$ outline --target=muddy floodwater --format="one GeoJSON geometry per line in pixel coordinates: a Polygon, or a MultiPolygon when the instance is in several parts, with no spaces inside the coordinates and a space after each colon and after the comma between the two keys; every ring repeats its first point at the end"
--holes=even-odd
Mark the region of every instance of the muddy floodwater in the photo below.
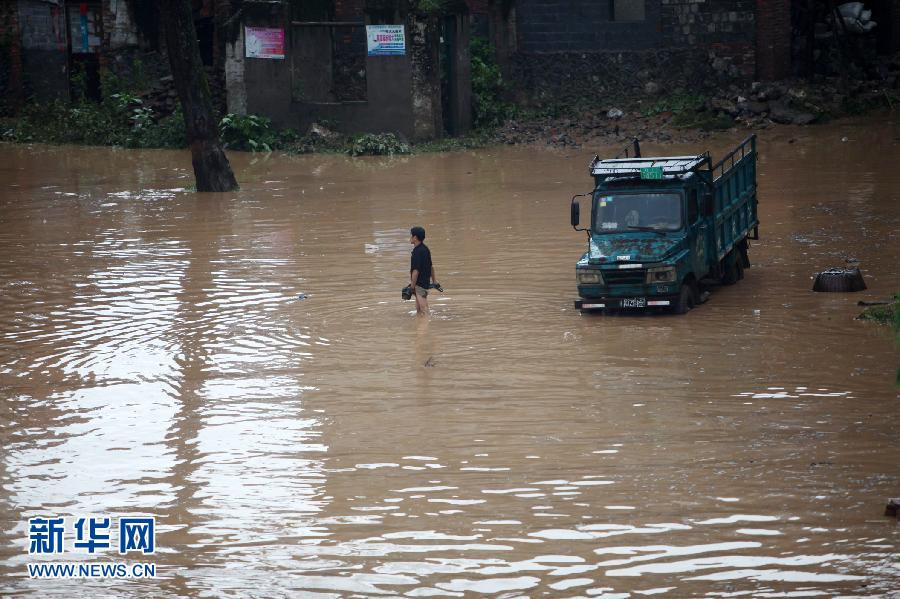
{"type": "MultiPolygon", "coordinates": [[[[569,197],[591,188],[586,166],[596,147],[562,152],[531,148],[500,148],[451,154],[353,159],[340,156],[230,155],[243,190],[227,194],[196,194],[186,152],[0,145],[0,595],[272,597],[428,596],[569,597],[886,597],[900,590],[900,528],[883,513],[888,498],[900,496],[900,414],[895,376],[899,356],[889,328],[855,320],[858,300],[881,300],[900,290],[900,123],[869,121],[763,132],[759,144],[759,234],[744,281],[720,289],[688,315],[582,315],[573,309],[575,264],[587,244],[569,225],[569,197]],[[74,547],[76,517],[155,516],[156,554],[118,554],[116,544],[93,555],[74,547]],[[410,225],[423,224],[444,294],[433,293],[431,319],[416,318],[399,294],[408,277],[410,225]],[[29,579],[29,563],[155,563],[156,579],[29,579]],[[856,294],[813,294],[812,274],[857,259],[870,288],[856,294]],[[65,517],[65,554],[29,555],[30,517],[65,517]]],[[[723,152],[742,137],[734,132],[703,146],[645,147],[645,153],[723,152]]]]}

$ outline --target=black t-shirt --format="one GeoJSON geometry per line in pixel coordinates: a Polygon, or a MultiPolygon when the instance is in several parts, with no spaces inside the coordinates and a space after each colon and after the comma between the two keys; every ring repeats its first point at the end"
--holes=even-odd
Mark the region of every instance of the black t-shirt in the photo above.
{"type": "Polygon", "coordinates": [[[427,289],[430,283],[432,268],[432,263],[430,251],[424,243],[421,243],[412,249],[410,273],[413,271],[418,271],[416,283],[417,285],[427,289]]]}

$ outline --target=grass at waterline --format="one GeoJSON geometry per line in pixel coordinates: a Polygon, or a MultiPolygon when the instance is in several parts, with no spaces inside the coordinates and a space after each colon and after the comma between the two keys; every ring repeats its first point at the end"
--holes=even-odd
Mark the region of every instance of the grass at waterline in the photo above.
{"type": "MultiPolygon", "coordinates": [[[[870,321],[886,325],[892,325],[895,336],[895,343],[900,347],[900,293],[895,293],[890,303],[875,305],[867,307],[860,314],[856,319],[870,321]]],[[[900,387],[900,366],[898,366],[896,378],[896,384],[900,387]]]]}
{"type": "MultiPolygon", "coordinates": [[[[0,140],[16,143],[37,143],[136,148],[166,148],[177,149],[187,147],[183,118],[180,111],[162,118],[143,106],[138,98],[125,94],[118,94],[103,103],[79,102],[71,104],[59,102],[28,106],[19,116],[0,120],[0,140]]],[[[324,153],[381,156],[466,150],[485,147],[492,144],[489,131],[477,131],[461,137],[448,137],[421,143],[411,143],[391,132],[348,135],[320,128],[318,133],[303,133],[291,128],[276,129],[269,119],[256,115],[241,115],[227,114],[220,121],[220,136],[228,151],[279,152],[290,154],[324,153]]]]}

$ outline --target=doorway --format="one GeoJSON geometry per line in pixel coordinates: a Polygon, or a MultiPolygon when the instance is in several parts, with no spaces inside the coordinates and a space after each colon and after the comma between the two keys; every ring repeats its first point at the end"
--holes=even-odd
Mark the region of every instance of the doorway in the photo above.
{"type": "Polygon", "coordinates": [[[67,1],[66,6],[66,17],[68,37],[69,96],[74,100],[90,100],[99,102],[101,98],[101,89],[99,55],[102,37],[102,15],[100,2],[77,2],[67,1]]]}

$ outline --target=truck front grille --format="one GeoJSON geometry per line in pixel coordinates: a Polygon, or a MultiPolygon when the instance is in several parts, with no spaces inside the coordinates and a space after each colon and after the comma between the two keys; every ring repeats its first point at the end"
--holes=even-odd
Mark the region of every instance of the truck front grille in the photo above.
{"type": "Polygon", "coordinates": [[[646,277],[646,269],[625,269],[623,270],[604,270],[603,273],[604,280],[607,285],[640,285],[645,283],[646,277]]]}

